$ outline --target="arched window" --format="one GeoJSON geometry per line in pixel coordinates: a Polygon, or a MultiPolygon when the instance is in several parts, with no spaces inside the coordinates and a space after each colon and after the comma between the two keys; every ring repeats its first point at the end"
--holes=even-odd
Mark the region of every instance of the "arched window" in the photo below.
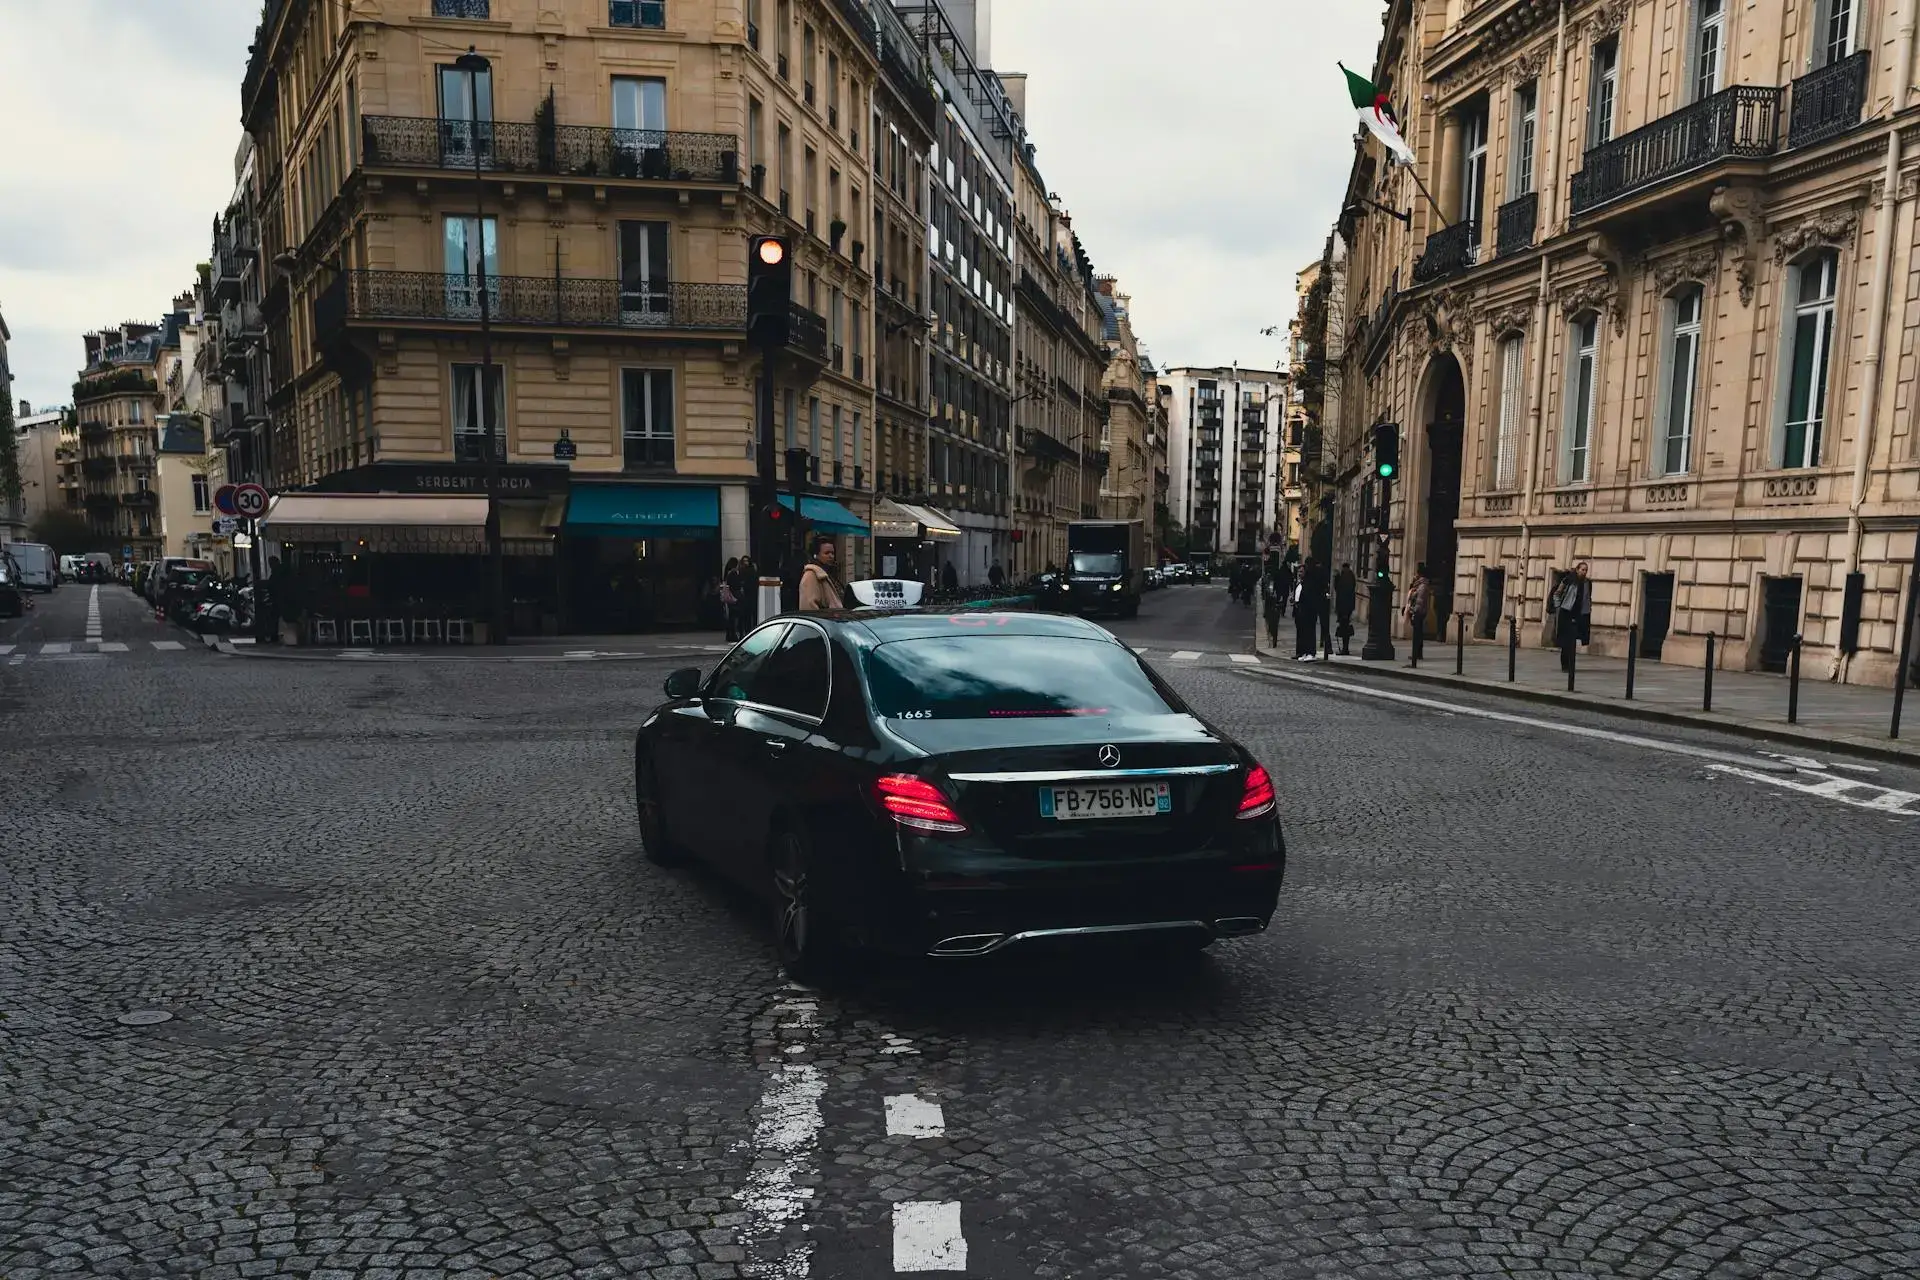
{"type": "Polygon", "coordinates": [[[1569,357],[1559,474],[1560,484],[1583,483],[1590,478],[1590,454],[1597,399],[1597,350],[1599,319],[1596,313],[1585,313],[1572,321],[1569,337],[1569,357]]]}
{"type": "Polygon", "coordinates": [[[1660,437],[1654,460],[1657,475],[1680,475],[1690,471],[1701,343],[1704,291],[1697,283],[1682,286],[1666,299],[1665,336],[1663,353],[1660,437]]]}
{"type": "Polygon", "coordinates": [[[1779,465],[1784,468],[1814,467],[1820,463],[1824,423],[1827,410],[1830,359],[1835,317],[1838,255],[1830,250],[1800,260],[1787,275],[1785,296],[1790,308],[1783,352],[1785,394],[1780,433],[1779,465]]]}

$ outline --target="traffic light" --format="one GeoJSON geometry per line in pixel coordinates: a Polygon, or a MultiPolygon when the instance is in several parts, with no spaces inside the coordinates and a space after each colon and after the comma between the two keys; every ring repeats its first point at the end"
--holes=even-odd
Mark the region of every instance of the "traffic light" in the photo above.
{"type": "Polygon", "coordinates": [[[1376,423],[1373,428],[1374,473],[1378,478],[1390,480],[1397,477],[1399,466],[1399,425],[1391,422],[1376,423]]]}
{"type": "Polygon", "coordinates": [[[787,238],[778,236],[756,236],[749,239],[747,328],[749,341],[764,348],[786,346],[793,286],[791,245],[787,238]]]}

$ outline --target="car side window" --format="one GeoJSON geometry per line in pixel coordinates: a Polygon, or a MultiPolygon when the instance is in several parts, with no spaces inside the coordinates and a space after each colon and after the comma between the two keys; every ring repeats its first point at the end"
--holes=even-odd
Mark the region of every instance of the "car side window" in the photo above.
{"type": "Polygon", "coordinates": [[[789,624],[779,623],[764,627],[748,636],[722,662],[708,682],[707,696],[715,699],[741,701],[748,699],[756,674],[766,662],[788,629],[789,624]]]}
{"type": "Polygon", "coordinates": [[[813,626],[794,624],[779,650],[759,671],[753,683],[752,701],[818,719],[825,716],[830,688],[830,667],[827,641],[823,632],[813,626]]]}

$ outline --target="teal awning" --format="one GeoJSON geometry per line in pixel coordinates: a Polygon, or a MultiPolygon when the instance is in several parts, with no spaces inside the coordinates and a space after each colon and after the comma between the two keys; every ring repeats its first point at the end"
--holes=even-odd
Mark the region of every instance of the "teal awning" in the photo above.
{"type": "MultiPolygon", "coordinates": [[[[834,535],[867,536],[868,525],[843,505],[831,499],[807,496],[802,496],[799,514],[817,531],[834,535]]],[[[782,494],[778,500],[789,510],[794,509],[793,495],[782,494]]]]}
{"type": "Polygon", "coordinates": [[[717,487],[623,484],[581,484],[573,486],[566,517],[567,531],[592,536],[644,538],[714,538],[719,535],[720,505],[717,487]]]}

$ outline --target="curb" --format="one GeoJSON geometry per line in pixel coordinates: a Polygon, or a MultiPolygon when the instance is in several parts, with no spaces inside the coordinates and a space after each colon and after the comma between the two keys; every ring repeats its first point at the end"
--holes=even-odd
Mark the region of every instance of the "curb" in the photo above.
{"type": "Polygon", "coordinates": [[[1920,767],[1920,747],[1901,747],[1853,737],[1837,737],[1821,731],[1726,718],[1710,712],[1679,712],[1588,696],[1560,693],[1449,675],[1421,675],[1396,667],[1362,664],[1343,664],[1332,668],[1321,664],[1320,670],[1349,671],[1415,685],[1431,685],[1545,705],[1571,707],[1639,721],[1731,733],[1760,740],[1920,767]]]}

